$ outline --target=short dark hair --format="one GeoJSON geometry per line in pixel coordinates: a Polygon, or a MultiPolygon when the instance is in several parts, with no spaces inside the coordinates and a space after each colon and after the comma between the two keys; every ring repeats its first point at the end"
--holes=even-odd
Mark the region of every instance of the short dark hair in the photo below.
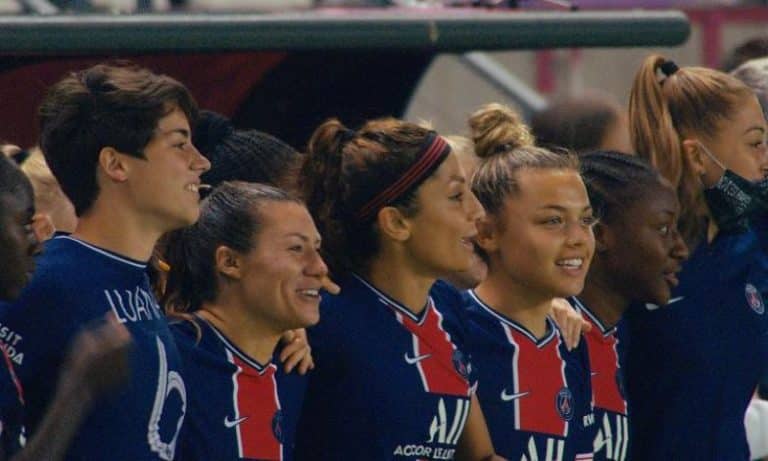
{"type": "Polygon", "coordinates": [[[550,149],[564,148],[579,153],[583,153],[598,149],[609,129],[619,118],[622,110],[618,103],[610,99],[607,95],[597,94],[592,94],[579,97],[572,97],[555,101],[545,109],[535,114],[531,121],[531,129],[538,145],[550,149]]]}
{"type": "Polygon", "coordinates": [[[168,76],[154,74],[149,70],[127,63],[113,65],[99,64],[84,70],[69,74],[49,89],[39,109],[40,144],[47,162],[68,198],[72,201],[77,215],[81,216],[92,206],[98,195],[96,175],[99,152],[105,147],[112,147],[121,152],[143,159],[143,150],[152,138],[159,120],[175,108],[181,109],[192,125],[197,113],[196,103],[184,85],[168,76]]]}
{"type": "Polygon", "coordinates": [[[722,62],[721,66],[722,72],[731,72],[745,62],[754,59],[768,56],[768,36],[750,38],[749,40],[741,43],[727,53],[722,62]]]}

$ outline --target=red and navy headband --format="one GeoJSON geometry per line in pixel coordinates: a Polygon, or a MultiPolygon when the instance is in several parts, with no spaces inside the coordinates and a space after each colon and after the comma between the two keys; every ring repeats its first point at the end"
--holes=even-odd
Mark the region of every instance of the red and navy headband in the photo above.
{"type": "Polygon", "coordinates": [[[452,150],[445,140],[434,132],[430,132],[419,156],[398,179],[366,202],[356,213],[356,218],[360,221],[364,221],[374,216],[382,208],[393,202],[418,186],[432,174],[452,150]]]}

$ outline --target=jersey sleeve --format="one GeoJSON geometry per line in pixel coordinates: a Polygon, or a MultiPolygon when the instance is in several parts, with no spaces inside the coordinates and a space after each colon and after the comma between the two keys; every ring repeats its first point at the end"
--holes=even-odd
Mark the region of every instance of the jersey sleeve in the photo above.
{"type": "Polygon", "coordinates": [[[23,410],[23,395],[20,383],[16,377],[10,360],[7,354],[0,350],[1,354],[0,359],[0,450],[8,459],[21,449],[24,441],[23,410]]]}
{"type": "Polygon", "coordinates": [[[44,395],[48,397],[45,401],[30,401],[25,403],[30,429],[34,429],[53,395],[60,369],[71,341],[80,328],[78,324],[79,308],[67,291],[57,286],[56,281],[44,275],[36,277],[24,291],[19,299],[13,303],[4,305],[0,310],[0,323],[6,330],[1,344],[6,350],[20,382],[25,386],[37,386],[35,395],[44,395]]]}

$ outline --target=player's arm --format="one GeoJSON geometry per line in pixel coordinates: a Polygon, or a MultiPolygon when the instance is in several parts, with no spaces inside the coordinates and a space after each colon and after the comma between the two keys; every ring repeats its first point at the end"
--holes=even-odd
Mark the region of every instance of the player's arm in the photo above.
{"type": "Polygon", "coordinates": [[[479,401],[474,393],[471,398],[471,405],[468,418],[458,444],[455,460],[459,461],[506,461],[505,458],[496,455],[492,443],[485,419],[479,401]]]}
{"type": "Polygon", "coordinates": [[[580,312],[573,308],[568,301],[562,298],[556,298],[552,300],[551,312],[551,316],[559,327],[565,341],[568,350],[573,350],[578,346],[582,332],[586,332],[590,331],[592,327],[590,323],[583,318],[580,312]]]}
{"type": "Polygon", "coordinates": [[[62,459],[71,440],[96,399],[126,381],[129,375],[128,352],[131,342],[130,335],[125,327],[112,316],[108,316],[107,322],[99,327],[85,330],[76,337],[62,371],[54,397],[38,429],[22,451],[13,457],[10,461],[27,461],[38,460],[57,461],[62,459]]]}

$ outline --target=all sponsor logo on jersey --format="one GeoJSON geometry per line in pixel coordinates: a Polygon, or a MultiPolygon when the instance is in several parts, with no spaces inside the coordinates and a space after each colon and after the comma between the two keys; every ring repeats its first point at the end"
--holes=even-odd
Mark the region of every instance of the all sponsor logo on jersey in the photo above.
{"type": "Polygon", "coordinates": [[[564,452],[565,454],[565,441],[561,439],[547,438],[541,447],[537,447],[535,438],[532,435],[529,439],[527,446],[527,452],[521,457],[521,461],[565,461],[564,452]]]}
{"type": "Polygon", "coordinates": [[[572,392],[566,387],[564,387],[557,393],[555,401],[556,407],[558,413],[564,421],[569,421],[573,418],[575,410],[574,405],[574,400],[572,392]]]}
{"type": "Polygon", "coordinates": [[[765,306],[760,294],[754,285],[748,283],[745,287],[745,294],[747,301],[749,305],[753,311],[760,315],[764,314],[765,310],[765,306]]]}
{"type": "Polygon", "coordinates": [[[611,415],[605,413],[602,419],[602,423],[599,429],[593,444],[593,450],[595,454],[602,454],[606,460],[613,461],[624,461],[626,458],[629,439],[628,419],[626,416],[617,414],[611,415]]]}
{"type": "Polygon", "coordinates": [[[432,460],[450,460],[454,459],[457,444],[461,435],[469,413],[470,403],[469,399],[457,399],[455,410],[450,412],[445,400],[441,397],[438,402],[437,411],[430,424],[427,437],[424,443],[398,445],[393,452],[393,457],[417,457],[432,460]]]}

